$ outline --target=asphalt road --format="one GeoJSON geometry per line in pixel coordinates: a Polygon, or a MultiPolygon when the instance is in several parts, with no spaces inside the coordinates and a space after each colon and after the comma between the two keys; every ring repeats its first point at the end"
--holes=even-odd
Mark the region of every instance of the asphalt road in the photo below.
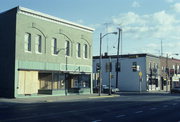
{"type": "Polygon", "coordinates": [[[35,103],[31,104],[31,103],[26,104],[10,103],[4,104],[6,103],[0,103],[0,122],[6,121],[13,122],[42,122],[56,121],[59,122],[117,122],[180,122],[180,95],[160,94],[156,95],[125,95],[110,97],[101,97],[103,98],[95,97],[90,97],[86,99],[73,101],[59,102],[35,103]]]}

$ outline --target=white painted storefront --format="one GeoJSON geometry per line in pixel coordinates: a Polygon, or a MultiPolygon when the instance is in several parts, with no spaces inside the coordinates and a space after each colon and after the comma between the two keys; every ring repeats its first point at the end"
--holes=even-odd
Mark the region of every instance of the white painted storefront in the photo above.
{"type": "MultiPolygon", "coordinates": [[[[148,74],[149,66],[146,65],[150,64],[147,62],[147,57],[145,56],[138,57],[135,56],[131,57],[124,57],[119,59],[120,65],[120,71],[118,74],[118,87],[120,90],[121,91],[146,91],[155,90],[159,90],[159,88],[154,85],[149,85],[149,81],[148,78],[149,78],[148,74]],[[134,62],[139,66],[139,70],[137,71],[133,71],[132,67],[134,62]],[[140,80],[140,76],[138,75],[142,75],[142,80],[140,80]],[[142,73],[142,74],[140,73],[141,71],[142,73]]],[[[110,78],[109,72],[106,71],[106,67],[107,63],[111,60],[112,64],[112,68],[111,77],[112,75],[111,81],[111,85],[115,87],[116,87],[116,66],[117,58],[113,56],[110,56],[111,58],[110,60],[109,56],[108,56],[104,56],[102,60],[102,85],[108,85],[109,83],[109,76],[110,78]]],[[[93,61],[93,71],[96,75],[97,73],[96,68],[96,64],[99,63],[99,59],[98,58],[94,58],[93,61]]],[[[98,80],[94,80],[94,84],[97,84],[98,80]]]]}

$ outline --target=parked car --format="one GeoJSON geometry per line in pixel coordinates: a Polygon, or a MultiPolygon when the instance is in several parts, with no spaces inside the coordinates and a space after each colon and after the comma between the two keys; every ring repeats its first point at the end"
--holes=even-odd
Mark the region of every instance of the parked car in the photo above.
{"type": "MultiPolygon", "coordinates": [[[[102,93],[109,93],[109,85],[102,85],[101,90],[102,93]]],[[[115,93],[119,92],[119,89],[114,87],[115,86],[111,86],[111,93],[115,93]]],[[[98,93],[99,89],[99,86],[98,86],[94,88],[93,89],[93,93],[98,93]]]]}
{"type": "MultiPolygon", "coordinates": [[[[102,85],[103,92],[105,93],[109,93],[109,85],[102,85]]],[[[115,93],[119,92],[119,88],[115,88],[114,86],[111,86],[111,93],[115,93]]]]}
{"type": "Polygon", "coordinates": [[[171,91],[169,92],[174,93],[180,93],[180,86],[172,88],[171,87],[171,91]]]}

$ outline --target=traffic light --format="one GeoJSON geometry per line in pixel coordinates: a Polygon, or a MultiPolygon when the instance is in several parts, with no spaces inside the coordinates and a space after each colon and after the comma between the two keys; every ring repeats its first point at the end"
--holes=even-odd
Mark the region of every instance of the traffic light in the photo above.
{"type": "Polygon", "coordinates": [[[96,72],[99,72],[100,70],[100,64],[98,62],[96,65],[96,72]]]}
{"type": "Polygon", "coordinates": [[[110,62],[106,63],[106,72],[112,72],[112,64],[113,63],[110,62]]]}
{"type": "Polygon", "coordinates": [[[121,65],[119,61],[117,64],[116,62],[116,72],[120,72],[121,70],[121,66],[119,65],[121,65]]]}

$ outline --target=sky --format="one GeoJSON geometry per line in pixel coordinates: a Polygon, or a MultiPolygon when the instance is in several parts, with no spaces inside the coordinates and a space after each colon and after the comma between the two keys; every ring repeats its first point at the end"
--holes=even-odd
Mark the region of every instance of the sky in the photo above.
{"type": "MultiPolygon", "coordinates": [[[[54,16],[83,25],[90,27],[95,29],[93,36],[93,55],[99,55],[99,51],[100,33],[104,34],[116,31],[118,31],[117,28],[122,28],[122,54],[148,53],[159,56],[161,53],[161,48],[162,50],[163,56],[169,55],[175,58],[180,58],[180,56],[172,56],[176,53],[180,54],[180,0],[0,0],[0,12],[10,9],[17,6],[21,6],[27,8],[54,16]],[[162,43],[162,49],[161,46],[161,41],[162,43]]],[[[108,52],[108,54],[117,54],[118,35],[109,34],[103,38],[103,46],[102,53],[108,52]]]]}

